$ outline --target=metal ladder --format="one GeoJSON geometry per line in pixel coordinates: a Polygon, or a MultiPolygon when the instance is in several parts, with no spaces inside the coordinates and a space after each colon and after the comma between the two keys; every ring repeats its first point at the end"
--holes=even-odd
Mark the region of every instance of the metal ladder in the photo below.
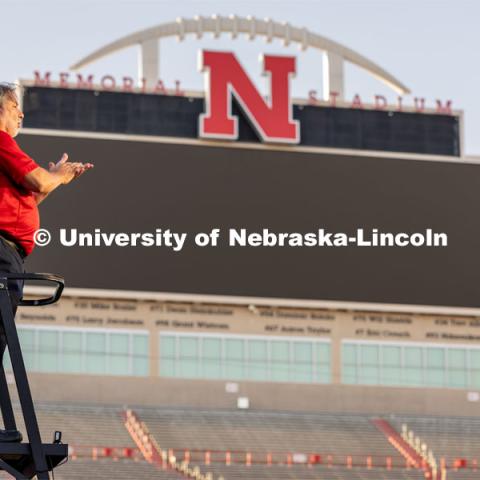
{"type": "MultiPolygon", "coordinates": [[[[60,443],[42,443],[36,415],[12,309],[8,288],[8,280],[33,280],[47,283],[56,287],[52,296],[44,298],[31,300],[22,300],[18,306],[40,306],[55,303],[60,299],[64,286],[64,280],[56,275],[31,273],[21,274],[12,274],[0,273],[0,323],[3,327],[21,407],[28,438],[28,443],[0,443],[0,470],[4,470],[17,479],[30,479],[35,477],[39,480],[49,480],[51,471],[68,456],[68,445],[60,443]]],[[[17,430],[16,423],[3,364],[0,364],[0,407],[6,430],[17,430]]]]}

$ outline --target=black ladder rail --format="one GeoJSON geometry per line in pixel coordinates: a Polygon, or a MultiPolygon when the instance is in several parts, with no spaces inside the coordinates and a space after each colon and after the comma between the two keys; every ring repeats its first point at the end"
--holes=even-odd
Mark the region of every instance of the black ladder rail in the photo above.
{"type": "MultiPolygon", "coordinates": [[[[50,480],[49,471],[61,461],[68,456],[68,445],[42,444],[39,428],[19,340],[8,290],[8,280],[34,280],[53,283],[56,287],[54,294],[50,297],[32,300],[22,300],[18,305],[23,306],[37,306],[55,303],[60,297],[64,287],[63,278],[49,274],[10,274],[0,273],[0,318],[10,356],[14,376],[29,442],[25,444],[0,443],[0,467],[17,478],[31,478],[36,475],[38,480],[50,480]]],[[[0,371],[0,406],[6,429],[17,429],[4,369],[2,364],[0,371]]]]}
{"type": "Polygon", "coordinates": [[[2,415],[4,423],[5,429],[10,430],[16,430],[17,428],[14,414],[10,398],[7,380],[3,364],[3,360],[0,363],[0,408],[2,415]]]}

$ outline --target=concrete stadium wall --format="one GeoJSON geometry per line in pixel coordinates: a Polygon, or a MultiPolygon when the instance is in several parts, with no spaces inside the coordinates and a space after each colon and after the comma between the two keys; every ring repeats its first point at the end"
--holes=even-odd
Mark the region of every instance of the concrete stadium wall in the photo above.
{"type": "Polygon", "coordinates": [[[468,416],[477,415],[480,408],[478,398],[465,390],[353,386],[285,384],[281,383],[239,382],[237,393],[227,393],[225,381],[187,380],[152,378],[108,377],[79,375],[51,374],[30,373],[32,391],[35,401],[100,404],[107,405],[177,406],[212,409],[227,409],[236,408],[238,396],[249,397],[251,409],[260,410],[331,412],[343,412],[373,414],[405,413],[427,415],[451,415],[468,416]]]}

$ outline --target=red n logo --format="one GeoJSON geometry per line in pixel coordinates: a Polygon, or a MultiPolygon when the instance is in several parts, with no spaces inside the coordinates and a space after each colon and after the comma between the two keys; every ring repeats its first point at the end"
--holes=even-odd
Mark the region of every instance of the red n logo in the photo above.
{"type": "Polygon", "coordinates": [[[234,95],[262,141],[268,142],[299,143],[300,139],[300,128],[298,120],[292,120],[292,108],[290,100],[289,80],[295,73],[295,57],[291,57],[267,55],[263,56],[263,70],[270,78],[270,94],[267,102],[263,99],[233,53],[228,52],[200,51],[200,70],[206,74],[206,113],[199,116],[199,136],[205,138],[238,139],[238,118],[231,115],[231,96],[234,95]]]}

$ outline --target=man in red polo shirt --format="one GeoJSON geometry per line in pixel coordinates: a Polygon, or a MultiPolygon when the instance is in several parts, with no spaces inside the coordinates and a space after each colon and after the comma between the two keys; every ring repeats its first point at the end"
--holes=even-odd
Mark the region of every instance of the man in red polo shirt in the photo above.
{"type": "MultiPolygon", "coordinates": [[[[73,163],[68,161],[68,155],[64,154],[58,163],[50,162],[48,170],[42,168],[19,147],[13,138],[18,134],[24,114],[20,109],[15,86],[0,83],[0,272],[11,273],[24,273],[23,261],[32,251],[34,247],[33,238],[35,231],[39,229],[39,215],[37,206],[48,194],[61,185],[67,184],[91,168],[92,164],[73,163]]],[[[10,281],[8,285],[14,315],[23,293],[23,282],[10,281]]],[[[21,441],[22,437],[20,431],[0,430],[0,442],[21,441]]],[[[0,333],[0,361],[2,361],[6,345],[4,335],[0,333]]]]}

